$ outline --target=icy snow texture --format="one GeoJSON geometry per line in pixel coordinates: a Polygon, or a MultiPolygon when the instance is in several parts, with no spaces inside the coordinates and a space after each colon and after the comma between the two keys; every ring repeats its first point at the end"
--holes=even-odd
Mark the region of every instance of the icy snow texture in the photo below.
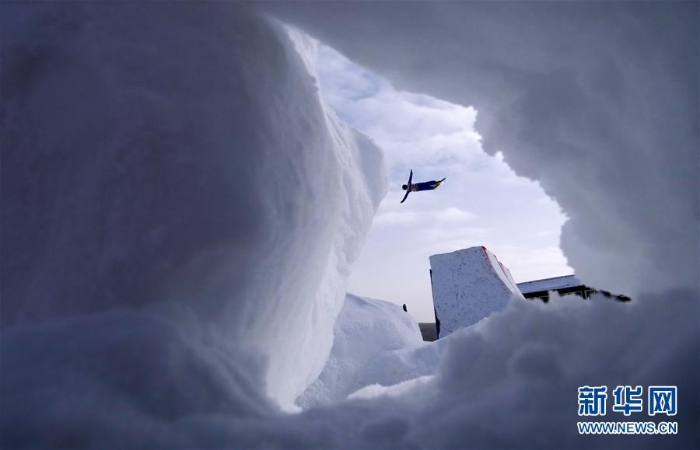
{"type": "Polygon", "coordinates": [[[434,373],[435,367],[438,361],[437,353],[427,350],[434,357],[416,357],[416,352],[425,346],[416,320],[395,304],[384,301],[362,298],[348,293],[343,308],[335,323],[333,348],[327,362],[319,377],[297,400],[298,405],[305,408],[332,403],[343,400],[351,393],[372,384],[392,385],[411,378],[434,373]]]}
{"type": "Polygon", "coordinates": [[[513,296],[523,298],[508,269],[500,263],[496,257],[484,247],[478,246],[445,254],[431,255],[430,260],[433,300],[437,317],[440,322],[440,339],[459,329],[468,327],[487,317],[492,313],[503,309],[513,296]]]}
{"type": "MultiPolygon", "coordinates": [[[[176,379],[180,364],[193,364],[205,375],[228,363],[285,408],[320,374],[331,348],[333,323],[345,296],[345,281],[386,186],[381,152],[367,139],[348,129],[322,107],[314,78],[281,27],[256,18],[237,5],[221,2],[148,4],[71,2],[56,4],[3,4],[2,131],[2,296],[3,357],[13,361],[22,344],[36,341],[48,346],[53,332],[67,339],[91,338],[90,353],[121,345],[122,329],[133,333],[126,347],[138,353],[140,344],[157,376],[176,379]]],[[[184,384],[168,392],[167,397],[185,396],[209,406],[223,401],[212,395],[200,398],[184,384]]],[[[74,370],[86,369],[77,356],[82,350],[61,342],[60,349],[72,354],[74,370]]],[[[124,348],[108,365],[130,367],[130,357],[124,348]]],[[[21,380],[3,375],[3,392],[16,391],[21,380]]],[[[30,371],[32,361],[24,358],[12,371],[30,371]]],[[[141,396],[140,388],[128,387],[126,395],[141,396]]],[[[215,387],[202,386],[202,396],[215,387]]],[[[175,415],[190,412],[185,405],[175,415]]]]}

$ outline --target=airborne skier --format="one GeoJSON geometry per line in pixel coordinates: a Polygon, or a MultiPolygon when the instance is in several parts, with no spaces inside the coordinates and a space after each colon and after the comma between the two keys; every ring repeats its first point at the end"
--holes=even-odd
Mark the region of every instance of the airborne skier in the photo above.
{"type": "Polygon", "coordinates": [[[414,191],[418,191],[433,190],[437,188],[445,179],[445,178],[437,181],[433,180],[425,182],[417,183],[411,183],[412,177],[412,171],[411,169],[409,179],[407,184],[402,185],[402,189],[406,191],[405,195],[400,203],[403,203],[406,199],[409,193],[414,191]]]}

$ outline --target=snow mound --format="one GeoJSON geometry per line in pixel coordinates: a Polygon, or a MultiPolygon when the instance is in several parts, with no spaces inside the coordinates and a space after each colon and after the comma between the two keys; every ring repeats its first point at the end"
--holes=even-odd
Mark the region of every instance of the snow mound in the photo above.
{"type": "Polygon", "coordinates": [[[416,358],[418,349],[424,346],[419,328],[415,319],[395,304],[379,300],[368,299],[348,294],[343,307],[336,321],[334,332],[334,341],[330,356],[320,376],[297,400],[298,405],[305,408],[344,400],[350,394],[366,386],[377,383],[390,385],[421,375],[432,374],[437,362],[436,358],[416,358]]]}
{"type": "Polygon", "coordinates": [[[373,384],[365,387],[351,394],[348,398],[349,400],[364,399],[370,399],[381,396],[386,396],[395,397],[407,394],[417,387],[429,383],[433,380],[433,376],[426,375],[401,382],[395,385],[387,386],[379,384],[373,384]]]}
{"type": "MultiPolygon", "coordinates": [[[[176,381],[174,370],[198,355],[208,355],[192,363],[202,377],[191,376],[190,389],[205,381],[205,375],[223,365],[253,382],[239,392],[258,389],[286,407],[320,374],[331,348],[334,320],[342,306],[347,276],[386,188],[382,153],[371,141],[348,128],[322,105],[314,77],[284,28],[236,4],[61,2],[3,4],[2,143],[1,267],[3,333],[21,326],[21,338],[3,339],[3,357],[21,353],[21,346],[38,341],[64,356],[53,360],[52,370],[84,376],[120,377],[106,366],[133,368],[131,350],[162,343],[160,331],[184,335],[167,345],[168,352],[148,352],[153,370],[110,395],[144,399],[141,384],[154,384],[152,377],[176,381]],[[90,348],[114,349],[114,359],[101,360],[106,368],[85,367],[80,346],[62,345],[52,334],[77,341],[97,323],[118,334],[95,333],[90,348]],[[150,320],[154,331],[125,336],[118,329],[147,330],[150,320]]],[[[44,390],[46,403],[55,402],[63,380],[44,373],[30,380],[57,388],[44,390]]],[[[3,392],[30,392],[33,385],[3,375],[3,392]]],[[[215,411],[226,397],[206,396],[198,411],[215,411]]],[[[171,385],[168,398],[196,396],[185,384],[171,385]]],[[[25,374],[33,370],[33,361],[22,358],[12,369],[25,374]]],[[[181,418],[196,410],[184,406],[172,414],[181,418]]],[[[3,412],[15,409],[3,396],[3,412]]],[[[239,385],[233,378],[223,384],[239,385]]]]}
{"type": "Polygon", "coordinates": [[[503,310],[513,296],[523,298],[508,269],[492,253],[482,246],[460,250],[450,253],[430,256],[433,299],[437,317],[440,322],[439,337],[447,335],[459,329],[470,326],[487,317],[493,312],[503,310]]]}

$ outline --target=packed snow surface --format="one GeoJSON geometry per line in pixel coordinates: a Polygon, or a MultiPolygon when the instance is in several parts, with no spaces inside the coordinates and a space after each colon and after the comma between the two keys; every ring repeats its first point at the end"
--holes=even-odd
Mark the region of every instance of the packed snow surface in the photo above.
{"type": "Polygon", "coordinates": [[[305,408],[337,402],[346,398],[350,394],[362,388],[372,385],[390,386],[416,377],[433,374],[439,360],[439,347],[422,341],[422,337],[416,320],[399,306],[385,301],[362,298],[348,293],[343,308],[336,321],[334,333],[334,341],[330,356],[320,376],[297,401],[298,405],[305,408]]]}
{"type": "Polygon", "coordinates": [[[493,312],[502,310],[513,297],[523,298],[508,269],[489,251],[485,247],[479,246],[444,254],[432,255],[430,259],[433,300],[437,318],[440,322],[439,338],[441,338],[459,329],[468,327],[487,317],[493,312]]]}

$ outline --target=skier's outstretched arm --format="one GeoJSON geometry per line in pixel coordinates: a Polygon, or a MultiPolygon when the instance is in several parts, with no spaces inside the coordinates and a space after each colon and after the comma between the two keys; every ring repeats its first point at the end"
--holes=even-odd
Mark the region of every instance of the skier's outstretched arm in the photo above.
{"type": "Polygon", "coordinates": [[[412,170],[411,168],[410,173],[408,183],[406,187],[406,193],[400,203],[403,203],[406,199],[408,195],[410,192],[411,183],[412,179],[412,170]]]}

